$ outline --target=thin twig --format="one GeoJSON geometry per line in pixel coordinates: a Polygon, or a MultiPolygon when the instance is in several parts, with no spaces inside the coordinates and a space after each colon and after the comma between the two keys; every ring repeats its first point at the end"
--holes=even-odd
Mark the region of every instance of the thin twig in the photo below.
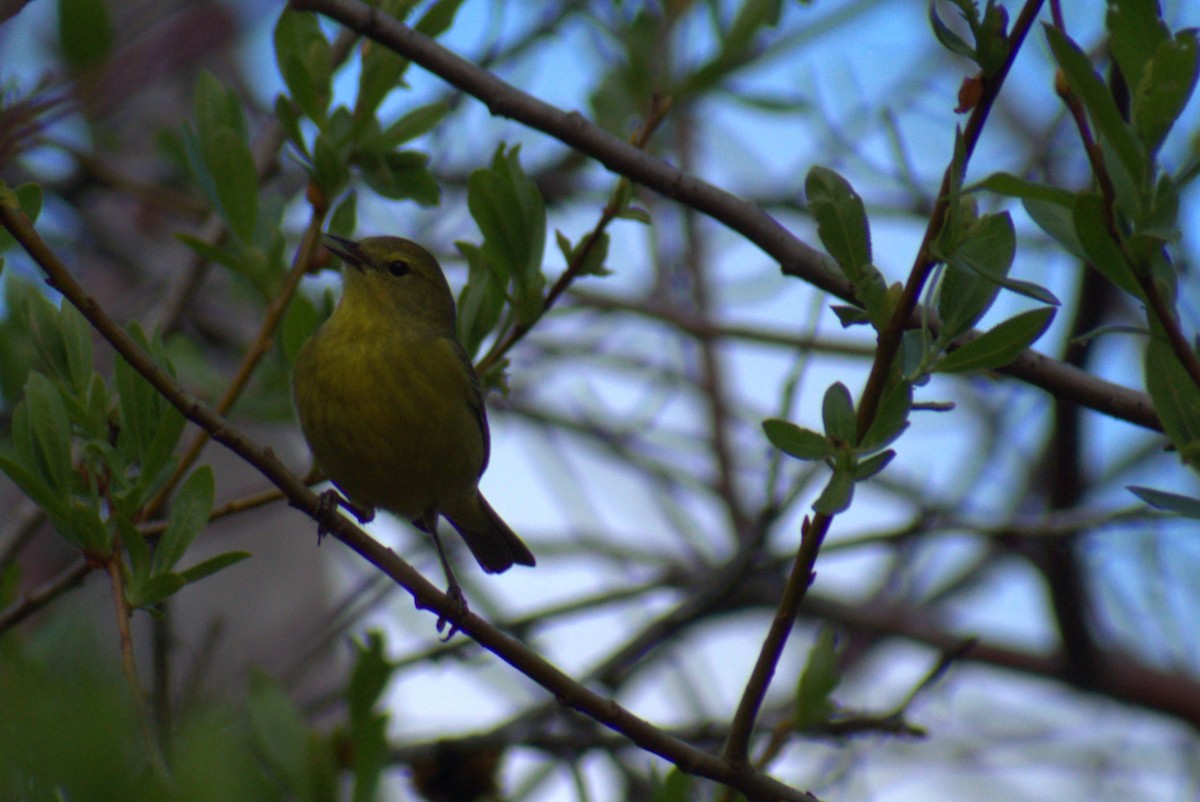
{"type": "MultiPolygon", "coordinates": [[[[813,571],[819,550],[832,522],[832,517],[819,512],[802,526],[801,542],[787,585],[735,714],[723,754],[733,764],[748,765],[748,751],[755,720],[803,599],[814,576],[813,571]]],[[[859,440],[868,431],[874,419],[902,339],[934,263],[931,253],[933,243],[943,226],[952,187],[953,165],[946,169],[936,205],[896,310],[878,339],[879,347],[857,409],[857,429],[859,440]]],[[[994,73],[983,77],[981,95],[963,133],[963,159],[958,168],[964,171],[992,106],[1026,35],[1035,20],[1043,0],[1029,0],[1014,24],[1005,63],[994,73]]]]}

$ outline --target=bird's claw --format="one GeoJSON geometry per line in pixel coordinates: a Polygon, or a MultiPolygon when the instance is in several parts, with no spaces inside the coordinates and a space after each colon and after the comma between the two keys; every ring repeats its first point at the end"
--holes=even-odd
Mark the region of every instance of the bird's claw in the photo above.
{"type": "Polygon", "coordinates": [[[465,596],[460,586],[453,584],[447,590],[447,595],[450,601],[449,612],[440,614],[436,624],[436,630],[440,634],[448,623],[450,628],[442,638],[442,642],[448,642],[459,629],[460,624],[468,613],[469,609],[465,596]]]}

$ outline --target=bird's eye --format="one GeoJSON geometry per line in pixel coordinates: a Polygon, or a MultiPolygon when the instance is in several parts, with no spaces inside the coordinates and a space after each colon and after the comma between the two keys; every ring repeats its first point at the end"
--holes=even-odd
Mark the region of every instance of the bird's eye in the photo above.
{"type": "Polygon", "coordinates": [[[391,275],[395,277],[400,277],[410,273],[410,266],[408,262],[402,259],[398,259],[390,262],[387,267],[391,275]]]}

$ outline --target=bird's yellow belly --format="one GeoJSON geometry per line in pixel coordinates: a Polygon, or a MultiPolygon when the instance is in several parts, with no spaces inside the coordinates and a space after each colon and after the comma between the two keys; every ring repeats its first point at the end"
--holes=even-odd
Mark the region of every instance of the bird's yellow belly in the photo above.
{"type": "Polygon", "coordinates": [[[302,426],[317,461],[331,479],[352,501],[385,509],[409,519],[419,518],[429,508],[439,508],[473,490],[483,467],[484,447],[480,422],[469,402],[469,379],[453,355],[441,352],[442,343],[393,344],[384,350],[375,341],[370,349],[335,347],[317,337],[310,345],[323,351],[297,361],[296,386],[297,396],[321,399],[319,403],[299,404],[302,426]]]}

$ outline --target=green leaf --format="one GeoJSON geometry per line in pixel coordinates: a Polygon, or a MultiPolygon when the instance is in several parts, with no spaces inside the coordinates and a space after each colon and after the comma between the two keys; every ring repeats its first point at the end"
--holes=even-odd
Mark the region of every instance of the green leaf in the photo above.
{"type": "Polygon", "coordinates": [[[270,769],[280,777],[285,787],[298,797],[305,798],[301,792],[308,786],[308,768],[309,762],[308,733],[303,714],[276,682],[259,671],[252,676],[248,705],[255,742],[270,769]]]}
{"type": "Polygon", "coordinates": [[[281,15],[274,31],[274,41],[276,62],[293,101],[303,114],[319,123],[324,120],[331,97],[332,56],[329,42],[321,31],[317,15],[313,13],[285,10],[281,15]]]}
{"type": "Polygon", "coordinates": [[[231,129],[221,128],[203,143],[206,163],[213,179],[219,203],[219,210],[233,232],[244,242],[251,242],[257,220],[258,208],[258,180],[253,157],[245,140],[231,129]]]}
{"type": "Polygon", "coordinates": [[[329,219],[328,229],[330,233],[349,238],[357,228],[357,193],[352,190],[346,196],[335,208],[329,219]]]}
{"type": "Polygon", "coordinates": [[[762,427],[769,441],[777,448],[796,459],[805,460],[822,460],[832,457],[836,452],[835,446],[823,435],[782,419],[769,419],[762,422],[762,427]]]}
{"type": "Polygon", "coordinates": [[[61,493],[69,492],[72,470],[71,442],[72,436],[71,424],[60,391],[49,378],[36,371],[31,371],[27,379],[24,392],[32,449],[32,466],[36,466],[40,478],[53,489],[61,493]]]}
{"type": "Polygon", "coordinates": [[[1130,127],[1124,120],[1110,92],[1099,75],[1094,70],[1086,54],[1067,35],[1057,28],[1047,25],[1045,29],[1048,41],[1057,62],[1067,78],[1071,88],[1084,104],[1098,133],[1114,151],[1124,170],[1139,185],[1147,175],[1147,161],[1142,148],[1130,127]]]}
{"type": "Polygon", "coordinates": [[[1198,50],[1195,30],[1180,32],[1175,38],[1161,42],[1150,61],[1146,63],[1141,80],[1135,87],[1132,102],[1132,116],[1135,129],[1147,151],[1152,154],[1157,152],[1170,130],[1188,103],[1196,84],[1198,64],[1198,50]]]}
{"type": "Polygon", "coordinates": [[[52,520],[59,532],[73,542],[79,543],[82,549],[89,554],[106,556],[111,554],[113,546],[112,536],[102,520],[99,511],[93,504],[75,500],[66,509],[61,517],[54,516],[52,520]]]}
{"type": "Polygon", "coordinates": [[[1109,34],[1109,46],[1129,87],[1136,88],[1141,83],[1144,68],[1160,45],[1170,39],[1170,31],[1162,20],[1158,0],[1123,0],[1107,4],[1106,24],[1109,34]]]}
{"type": "Polygon", "coordinates": [[[1051,308],[1039,308],[1019,314],[1003,322],[949,354],[935,365],[935,371],[945,373],[955,373],[996,369],[1008,364],[1042,335],[1052,320],[1055,310],[1051,308]]]}
{"type": "Polygon", "coordinates": [[[1142,293],[1130,265],[1122,253],[1119,245],[1113,239],[1105,221],[1104,200],[1097,193],[1081,192],[1077,197],[1073,215],[1075,232],[1091,264],[1107,279],[1135,298],[1141,298],[1142,293]]]}
{"type": "Polygon", "coordinates": [[[810,211],[818,224],[818,233],[826,249],[842,269],[847,278],[856,285],[864,278],[866,267],[872,263],[872,256],[869,227],[863,202],[847,181],[834,171],[817,165],[809,171],[805,183],[806,195],[810,211]]]}
{"type": "Polygon", "coordinates": [[[347,692],[347,703],[352,727],[355,721],[364,720],[374,710],[396,667],[385,658],[381,633],[373,630],[368,632],[366,643],[355,643],[356,659],[347,692]]]}
{"type": "Polygon", "coordinates": [[[372,121],[380,104],[389,93],[403,84],[402,76],[410,64],[409,60],[376,42],[370,42],[364,48],[357,97],[354,108],[354,115],[357,129],[361,131],[372,121]]]}
{"type": "Polygon", "coordinates": [[[415,151],[394,151],[383,153],[375,151],[361,151],[355,154],[354,161],[360,168],[365,182],[378,194],[391,200],[410,199],[423,206],[436,206],[440,199],[440,191],[436,181],[427,168],[429,158],[427,154],[415,151]]]}
{"type": "Polygon", "coordinates": [[[997,172],[963,190],[964,193],[970,193],[980,190],[987,190],[1003,196],[1018,198],[1024,200],[1036,200],[1070,209],[1074,205],[1075,195],[1067,190],[1051,185],[1028,180],[1006,172],[997,172]]]}
{"type": "Polygon", "coordinates": [[[288,139],[305,160],[311,160],[311,156],[301,128],[298,106],[286,95],[281,94],[276,97],[274,109],[276,118],[288,139]]]}
{"type": "Polygon", "coordinates": [[[863,453],[870,453],[886,446],[895,441],[909,425],[908,420],[912,403],[912,386],[908,381],[893,380],[885,390],[874,419],[865,435],[862,439],[857,450],[863,453]]]}
{"type": "Polygon", "coordinates": [[[142,534],[131,521],[123,516],[115,516],[111,519],[115,522],[128,557],[130,572],[130,583],[144,583],[151,575],[151,551],[148,543],[142,534]]]}
{"type": "Polygon", "coordinates": [[[592,245],[593,232],[588,232],[569,253],[568,264],[575,264],[580,258],[577,268],[577,275],[607,276],[612,272],[604,266],[608,253],[610,240],[607,232],[601,232],[599,239],[592,245]]]}
{"type": "Polygon", "coordinates": [[[249,241],[254,231],[258,211],[258,177],[246,138],[246,126],[240,103],[211,73],[202,72],[197,82],[195,98],[195,130],[184,127],[184,142],[192,168],[201,187],[235,234],[244,241],[249,241]]]}
{"type": "MultiPolygon", "coordinates": [[[[159,480],[181,435],[186,421],[181,413],[161,396],[158,391],[122,358],[118,356],[115,362],[114,371],[118,394],[121,427],[117,439],[117,448],[128,462],[141,465],[138,486],[144,495],[159,480]]],[[[166,356],[161,341],[149,343],[136,323],[131,326],[130,334],[162,367],[170,375],[174,375],[166,356]]]]}
{"type": "Polygon", "coordinates": [[[143,608],[157,603],[173,595],[187,584],[184,578],[178,574],[170,572],[155,574],[140,582],[131,582],[126,588],[126,599],[128,604],[135,609],[143,608]]]}
{"type": "Polygon", "coordinates": [[[1194,468],[1200,468],[1200,390],[1195,383],[1168,343],[1159,337],[1150,337],[1144,361],[1145,383],[1165,432],[1176,449],[1182,462],[1194,468]]]}
{"type": "Polygon", "coordinates": [[[236,552],[226,552],[207,559],[187,569],[180,574],[188,585],[251,557],[249,552],[234,551],[236,552]]]}
{"type": "Polygon", "coordinates": [[[974,62],[978,62],[975,49],[959,36],[941,19],[936,10],[936,5],[932,0],[929,4],[929,20],[938,41],[947,49],[974,62]]]}
{"type": "Polygon", "coordinates": [[[58,23],[59,45],[66,60],[75,71],[82,73],[97,70],[108,57],[113,47],[114,34],[104,0],[58,0],[58,23]]]}
{"type": "Polygon", "coordinates": [[[474,357],[483,341],[490,335],[499,322],[505,303],[504,282],[495,265],[488,260],[480,248],[469,243],[458,241],[456,246],[468,264],[468,280],[461,291],[458,301],[458,336],[468,356],[474,357]]]}
{"type": "Polygon", "coordinates": [[[887,467],[897,454],[894,450],[889,449],[871,457],[856,463],[852,472],[855,482],[861,482],[874,477],[887,467]]]}
{"type": "Polygon", "coordinates": [[[420,33],[430,38],[436,38],[450,28],[464,0],[437,0],[426,12],[414,27],[420,33]]]}
{"type": "Polygon", "coordinates": [[[157,574],[173,568],[199,533],[207,525],[214,501],[215,483],[213,472],[210,466],[204,465],[192,472],[178,490],[172,502],[167,526],[154,551],[152,567],[152,573],[157,574]]]}
{"type": "Polygon", "coordinates": [[[410,111],[386,129],[380,136],[380,140],[385,148],[391,149],[414,139],[428,132],[440,122],[450,110],[450,104],[444,101],[438,101],[414,109],[410,111]]]}
{"type": "MultiPolygon", "coordinates": [[[[9,189],[0,180],[0,203],[12,209],[21,211],[29,220],[30,224],[35,223],[39,217],[42,205],[42,193],[40,185],[29,183],[23,184],[13,189],[9,189]]],[[[1,254],[17,242],[8,229],[0,226],[0,252],[1,254]]],[[[0,260],[0,267],[2,267],[2,260],[0,260]]]]}
{"type": "MultiPolygon", "coordinates": [[[[1006,277],[1015,256],[1015,234],[1010,215],[1005,212],[1000,214],[982,216],[970,227],[951,253],[943,255],[947,265],[954,269],[972,272],[984,279],[1012,292],[1052,305],[1060,305],[1059,299],[1047,289],[1036,284],[1006,277]]],[[[968,306],[958,314],[970,318],[974,307],[968,306]]],[[[977,312],[972,323],[987,309],[977,312]]],[[[972,293],[969,298],[980,299],[972,293]]]]}
{"type": "Polygon", "coordinates": [[[839,381],[828,387],[823,399],[822,413],[826,437],[835,443],[840,442],[853,445],[857,438],[857,426],[852,398],[848,389],[839,381]]]}
{"type": "Polygon", "coordinates": [[[1185,496],[1141,486],[1127,486],[1128,489],[1152,507],[1169,512],[1175,513],[1181,516],[1194,519],[1200,519],[1200,499],[1185,496]]]}
{"type": "Polygon", "coordinates": [[[542,266],[546,237],[546,218],[544,200],[536,185],[525,173],[519,161],[519,146],[506,151],[503,145],[497,149],[490,168],[472,171],[468,184],[468,208],[484,236],[483,252],[486,259],[497,267],[501,274],[511,279],[515,287],[514,303],[519,321],[528,322],[541,312],[542,292],[545,282],[542,266]]]}
{"type": "Polygon", "coordinates": [[[839,665],[839,648],[836,636],[832,628],[826,626],[820,629],[816,641],[810,649],[806,665],[799,678],[795,697],[794,728],[799,731],[810,728],[828,720],[835,707],[830,697],[840,682],[841,676],[839,665]]]}
{"type": "MultiPolygon", "coordinates": [[[[25,495],[42,509],[53,519],[65,516],[69,500],[66,494],[58,492],[49,486],[27,463],[22,457],[11,453],[0,453],[0,468],[21,490],[25,495]]],[[[83,543],[68,535],[71,544],[81,549],[83,543]]],[[[14,429],[16,426],[16,415],[23,407],[19,405],[14,413],[14,429]]]]}
{"type": "Polygon", "coordinates": [[[199,238],[185,232],[178,232],[173,236],[202,258],[210,262],[222,265],[238,273],[245,273],[245,269],[239,258],[227,250],[210,244],[199,238]]]}
{"type": "Polygon", "coordinates": [[[280,347],[289,365],[293,365],[300,349],[315,331],[322,321],[322,316],[309,298],[301,294],[296,294],[291,301],[280,325],[279,334],[280,347]]]}
{"type": "Polygon", "coordinates": [[[849,507],[853,499],[855,479],[852,473],[848,470],[834,470],[827,484],[822,493],[813,505],[813,510],[818,513],[830,516],[839,514],[849,507]]]}
{"type": "Polygon", "coordinates": [[[679,770],[678,766],[673,766],[659,785],[653,791],[652,802],[689,802],[697,798],[694,793],[694,781],[692,777],[679,770]]]}
{"type": "Polygon", "coordinates": [[[1057,204],[1034,199],[1023,200],[1022,204],[1027,214],[1044,232],[1061,245],[1070,253],[1080,259],[1086,261],[1087,256],[1075,230],[1074,217],[1074,207],[1075,199],[1072,195],[1071,205],[1065,208],[1057,204]]]}

